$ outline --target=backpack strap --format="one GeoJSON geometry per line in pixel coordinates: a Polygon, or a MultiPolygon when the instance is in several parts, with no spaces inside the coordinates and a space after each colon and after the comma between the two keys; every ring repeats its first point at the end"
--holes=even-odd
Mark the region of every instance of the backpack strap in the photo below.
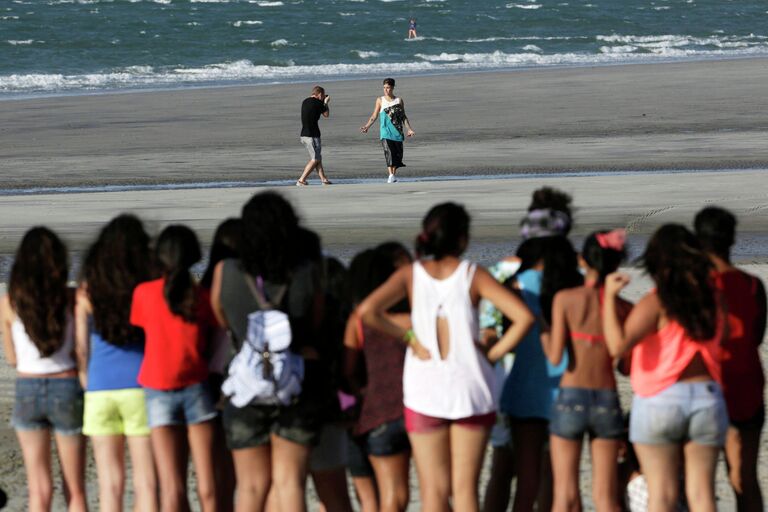
{"type": "Polygon", "coordinates": [[[273,297],[274,301],[269,301],[264,292],[263,280],[261,276],[257,276],[255,279],[251,278],[248,274],[244,274],[245,281],[248,286],[260,309],[264,310],[273,309],[277,309],[279,304],[281,303],[287,291],[288,287],[287,285],[281,285],[273,297]]]}

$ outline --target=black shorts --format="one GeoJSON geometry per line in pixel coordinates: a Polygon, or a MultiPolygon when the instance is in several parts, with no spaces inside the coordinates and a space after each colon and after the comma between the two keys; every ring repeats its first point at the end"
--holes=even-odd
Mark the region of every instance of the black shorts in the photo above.
{"type": "Polygon", "coordinates": [[[402,161],[403,155],[403,141],[396,141],[388,139],[381,139],[381,143],[383,148],[387,167],[394,167],[396,168],[405,167],[405,165],[402,161]]]}

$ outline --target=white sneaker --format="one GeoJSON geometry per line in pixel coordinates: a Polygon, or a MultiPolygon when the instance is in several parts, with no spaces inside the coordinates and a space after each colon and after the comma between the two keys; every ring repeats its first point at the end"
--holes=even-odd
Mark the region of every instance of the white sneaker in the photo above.
{"type": "Polygon", "coordinates": [[[388,178],[387,183],[393,183],[397,182],[397,179],[395,175],[394,174],[390,174],[388,178]]]}

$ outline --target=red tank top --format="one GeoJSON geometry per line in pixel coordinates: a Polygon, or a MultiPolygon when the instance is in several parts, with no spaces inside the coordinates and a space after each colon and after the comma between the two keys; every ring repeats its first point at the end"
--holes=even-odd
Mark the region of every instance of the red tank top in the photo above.
{"type": "Polygon", "coordinates": [[[758,350],[761,341],[755,331],[758,316],[761,314],[756,299],[758,284],[757,278],[738,270],[732,270],[714,275],[717,288],[721,291],[727,305],[729,333],[723,344],[722,374],[723,380],[723,389],[730,419],[738,421],[745,421],[755,416],[764,407],[763,392],[765,380],[758,350]]]}
{"type": "Polygon", "coordinates": [[[699,353],[712,379],[722,385],[722,375],[721,368],[723,327],[719,321],[714,338],[703,341],[693,340],[679,323],[670,319],[665,327],[649,335],[639,342],[633,349],[630,376],[633,391],[640,396],[647,397],[655,395],[677,382],[695,355],[699,353]]]}
{"type": "Polygon", "coordinates": [[[403,372],[406,346],[400,339],[363,325],[362,331],[363,351],[367,374],[367,385],[359,418],[354,430],[356,435],[362,435],[387,422],[395,420],[403,416],[403,372]]]}

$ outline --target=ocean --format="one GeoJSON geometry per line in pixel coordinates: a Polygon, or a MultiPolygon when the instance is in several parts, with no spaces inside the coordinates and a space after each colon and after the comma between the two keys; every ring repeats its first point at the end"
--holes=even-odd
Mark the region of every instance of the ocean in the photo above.
{"type": "Polygon", "coordinates": [[[1,0],[0,5],[0,98],[7,99],[40,95],[79,94],[119,90],[291,82],[389,75],[393,76],[550,66],[582,66],[768,55],[768,4],[763,0],[245,0],[1,0]],[[407,40],[409,18],[416,18],[419,38],[407,40]]]}

